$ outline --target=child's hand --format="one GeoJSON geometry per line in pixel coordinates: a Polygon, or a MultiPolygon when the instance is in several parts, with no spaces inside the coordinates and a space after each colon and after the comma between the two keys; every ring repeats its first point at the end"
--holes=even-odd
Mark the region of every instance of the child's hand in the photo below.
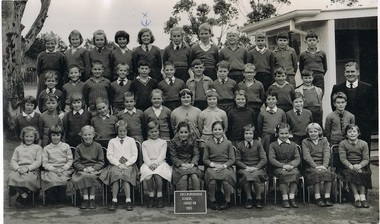
{"type": "Polygon", "coordinates": [[[316,170],[319,171],[324,171],[328,169],[324,166],[322,165],[320,166],[315,167],[316,170]]]}
{"type": "Polygon", "coordinates": [[[94,172],[96,170],[92,167],[88,167],[87,170],[88,173],[94,172]]]}
{"type": "Polygon", "coordinates": [[[29,168],[25,167],[20,167],[18,168],[18,172],[21,176],[22,175],[26,173],[29,172],[29,168]]]}
{"type": "Polygon", "coordinates": [[[291,165],[285,165],[284,164],[283,169],[287,171],[291,171],[293,168],[293,166],[291,165]]]}
{"type": "Polygon", "coordinates": [[[362,172],[361,168],[362,170],[362,165],[358,164],[354,164],[356,165],[353,165],[353,170],[358,173],[361,173],[362,172]]]}
{"type": "Polygon", "coordinates": [[[126,169],[129,167],[125,164],[119,164],[118,168],[121,169],[126,169]]]}
{"type": "Polygon", "coordinates": [[[153,171],[159,166],[155,163],[151,163],[149,166],[149,169],[153,171]]]}

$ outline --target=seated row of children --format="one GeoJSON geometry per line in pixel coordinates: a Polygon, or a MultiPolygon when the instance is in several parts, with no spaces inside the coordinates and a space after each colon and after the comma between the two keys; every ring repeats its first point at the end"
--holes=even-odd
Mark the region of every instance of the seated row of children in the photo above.
{"type": "MultiPolygon", "coordinates": [[[[17,199],[20,203],[30,201],[30,194],[40,188],[47,191],[48,198],[56,190],[57,199],[64,198],[63,189],[51,187],[66,185],[69,180],[74,189],[80,189],[83,197],[82,209],[95,209],[95,187],[99,184],[98,179],[104,183],[112,186],[112,203],[108,210],[113,211],[117,210],[117,196],[121,182],[126,196],[126,210],[133,210],[131,199],[131,186],[136,186],[139,181],[147,180],[149,198],[147,206],[153,208],[155,195],[157,199],[157,207],[163,207],[162,190],[162,178],[172,182],[178,190],[188,190],[188,179],[191,179],[193,191],[201,189],[199,180],[202,174],[198,167],[199,157],[199,149],[188,123],[182,122],[178,124],[175,137],[167,145],[167,141],[160,138],[159,123],[152,121],[148,123],[148,139],[142,143],[142,154],[144,163],[140,168],[140,176],[136,164],[138,153],[134,139],[127,136],[127,123],[120,120],[117,124],[118,136],[109,141],[107,149],[107,158],[110,165],[103,169],[104,157],[101,145],[95,141],[96,132],[92,126],[86,125],[81,130],[82,143],[76,147],[74,159],[68,144],[62,142],[63,128],[57,124],[49,129],[50,144],[42,148],[35,143],[38,133],[33,127],[25,127],[21,133],[22,144],[15,149],[11,162],[13,170],[9,176],[8,185],[13,189],[12,194],[20,193],[17,199]],[[173,168],[166,163],[166,151],[168,147],[173,162],[173,168]],[[39,167],[45,168],[41,171],[41,187],[39,167]]],[[[228,209],[231,205],[231,195],[237,187],[243,188],[247,196],[245,208],[263,208],[261,197],[262,188],[261,184],[268,180],[267,174],[276,176],[280,185],[284,208],[299,207],[294,199],[300,175],[301,156],[305,164],[304,175],[308,186],[313,186],[317,206],[331,206],[331,184],[336,178],[331,169],[329,144],[326,138],[322,136],[322,129],[317,123],[312,123],[307,126],[308,137],[302,141],[302,153],[295,143],[289,140],[290,128],[288,124],[282,123],[276,126],[277,141],[271,143],[267,156],[260,141],[255,134],[255,127],[251,124],[243,126],[244,140],[238,143],[235,151],[234,147],[225,135],[225,127],[223,121],[215,121],[212,125],[212,137],[206,140],[203,149],[203,162],[205,166],[204,180],[211,209],[228,209]],[[215,196],[219,184],[223,187],[224,200],[218,203],[215,196]],[[324,200],[320,195],[322,183],[324,183],[324,200]],[[252,185],[255,192],[255,201],[252,196],[252,185]],[[237,165],[237,175],[232,165],[237,165]]],[[[365,188],[371,188],[371,173],[369,167],[368,145],[359,139],[360,131],[356,125],[348,125],[345,129],[346,139],[339,143],[339,158],[343,165],[338,171],[344,181],[348,182],[355,199],[355,207],[369,208],[365,195],[365,188]]]]}

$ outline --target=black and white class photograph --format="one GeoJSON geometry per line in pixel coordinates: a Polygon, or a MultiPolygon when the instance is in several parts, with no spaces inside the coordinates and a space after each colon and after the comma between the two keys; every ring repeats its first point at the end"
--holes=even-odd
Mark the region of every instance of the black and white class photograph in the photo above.
{"type": "Polygon", "coordinates": [[[379,71],[378,0],[65,0],[2,0],[2,117],[2,186],[1,223],[11,224],[74,223],[208,224],[295,223],[335,224],[379,223],[379,136],[378,83],[379,71]]]}

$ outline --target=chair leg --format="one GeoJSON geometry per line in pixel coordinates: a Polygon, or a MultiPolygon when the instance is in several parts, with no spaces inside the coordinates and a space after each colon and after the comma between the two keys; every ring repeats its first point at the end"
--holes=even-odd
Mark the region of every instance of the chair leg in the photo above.
{"type": "Polygon", "coordinates": [[[35,192],[32,192],[32,204],[34,208],[35,205],[35,192]]]}
{"type": "Polygon", "coordinates": [[[310,203],[310,186],[308,186],[307,189],[307,198],[309,205],[310,203]]]}
{"type": "Polygon", "coordinates": [[[305,204],[305,183],[304,178],[302,178],[302,182],[303,196],[303,204],[305,204]]]}
{"type": "Polygon", "coordinates": [[[46,200],[45,196],[45,192],[46,191],[42,190],[42,195],[43,205],[45,206],[46,205],[46,201],[44,200],[46,200]]]}
{"type": "Polygon", "coordinates": [[[338,185],[339,193],[339,203],[342,203],[342,183],[339,179],[338,181],[338,185]]]}
{"type": "Polygon", "coordinates": [[[141,202],[141,206],[143,206],[144,196],[144,190],[143,181],[141,181],[140,184],[140,192],[141,202]]]}
{"type": "Polygon", "coordinates": [[[268,190],[267,192],[268,184],[267,186],[268,181],[265,181],[264,184],[264,204],[268,203],[267,202],[267,196],[268,190]]]}
{"type": "Polygon", "coordinates": [[[273,180],[274,190],[274,204],[277,204],[277,188],[276,179],[274,176],[273,180]]]}

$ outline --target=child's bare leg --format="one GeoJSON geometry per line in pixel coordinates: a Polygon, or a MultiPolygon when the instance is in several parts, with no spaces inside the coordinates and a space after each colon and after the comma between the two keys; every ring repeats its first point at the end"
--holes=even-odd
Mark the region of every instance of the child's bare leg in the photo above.
{"type": "Polygon", "coordinates": [[[211,180],[208,185],[208,190],[209,188],[208,194],[209,192],[209,198],[211,202],[213,202],[217,199],[215,199],[216,187],[216,180],[211,180]]]}
{"type": "Polygon", "coordinates": [[[112,200],[113,202],[117,202],[117,197],[119,189],[119,181],[114,181],[116,182],[112,183],[112,200]]]}
{"type": "Polygon", "coordinates": [[[288,196],[288,185],[286,184],[280,184],[280,189],[282,196],[283,200],[287,200],[289,199],[288,196]]]}
{"type": "Polygon", "coordinates": [[[149,197],[154,197],[154,181],[151,175],[149,178],[145,179],[147,184],[148,194],[149,192],[149,197]]]}
{"type": "Polygon", "coordinates": [[[289,199],[294,199],[296,190],[297,188],[297,183],[293,182],[290,183],[289,192],[289,199]]]}
{"type": "Polygon", "coordinates": [[[180,179],[176,186],[178,190],[187,190],[188,188],[188,177],[187,175],[183,175],[180,179]]]}
{"type": "Polygon", "coordinates": [[[330,198],[332,186],[332,182],[330,181],[326,181],[324,182],[325,194],[325,199],[328,198],[330,198]]]}
{"type": "Polygon", "coordinates": [[[162,192],[163,182],[161,176],[154,174],[153,176],[155,181],[157,193],[157,197],[162,197],[162,192]]]}
{"type": "Polygon", "coordinates": [[[315,199],[317,200],[321,198],[320,191],[320,183],[315,183],[314,186],[315,199]]]}
{"type": "Polygon", "coordinates": [[[356,184],[349,182],[349,186],[351,189],[354,196],[355,200],[356,201],[360,200],[360,198],[356,184]]]}
{"type": "Polygon", "coordinates": [[[123,182],[123,186],[126,198],[126,202],[131,202],[131,187],[129,183],[130,182],[124,181],[123,182]]]}
{"type": "Polygon", "coordinates": [[[95,199],[95,189],[97,188],[93,187],[90,187],[89,189],[90,199],[95,199]]]}
{"type": "Polygon", "coordinates": [[[247,196],[247,200],[250,199],[252,199],[251,186],[251,184],[248,180],[243,186],[245,192],[247,196]]]}
{"type": "Polygon", "coordinates": [[[88,188],[84,188],[82,189],[83,193],[83,198],[84,200],[88,200],[89,198],[89,194],[88,196],[89,191],[88,193],[88,188]]]}
{"type": "Polygon", "coordinates": [[[195,174],[191,174],[192,183],[193,187],[193,190],[200,190],[200,181],[197,175],[195,174]]]}

